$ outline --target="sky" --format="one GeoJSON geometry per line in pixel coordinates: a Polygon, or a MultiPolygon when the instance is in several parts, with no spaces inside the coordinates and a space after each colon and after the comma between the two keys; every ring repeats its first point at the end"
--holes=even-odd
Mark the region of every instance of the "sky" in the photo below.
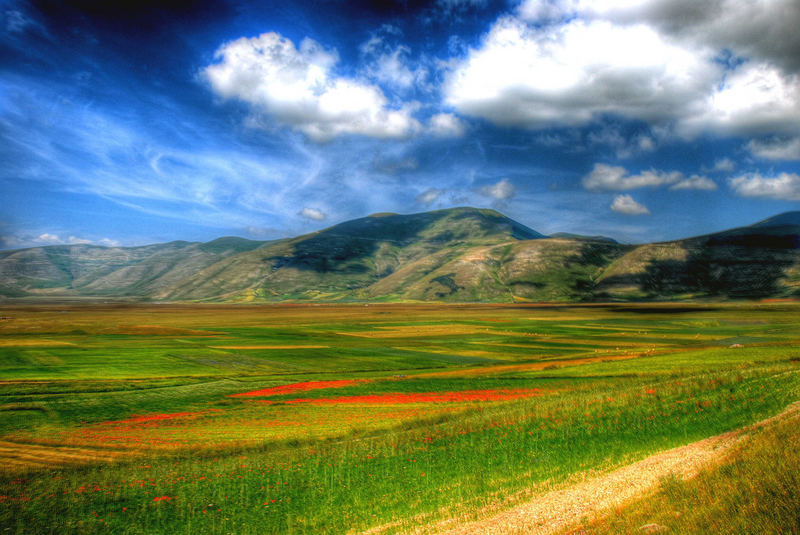
{"type": "Polygon", "coordinates": [[[609,236],[628,244],[677,239],[749,224],[800,207],[800,4],[797,0],[434,0],[429,2],[345,0],[184,2],[173,0],[126,2],[49,0],[35,1],[0,0],[0,249],[72,243],[124,246],[179,240],[207,241],[227,234],[262,240],[295,236],[377,212],[413,213],[459,206],[491,207],[544,234],[563,232],[609,236]]]}

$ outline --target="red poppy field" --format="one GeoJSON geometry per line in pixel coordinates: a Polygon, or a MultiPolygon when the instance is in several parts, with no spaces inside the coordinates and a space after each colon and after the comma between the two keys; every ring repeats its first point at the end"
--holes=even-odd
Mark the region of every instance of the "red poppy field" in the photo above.
{"type": "MultiPolygon", "coordinates": [[[[0,325],[0,431],[0,533],[434,533],[494,515],[556,487],[615,469],[664,450],[730,431],[776,414],[798,399],[800,388],[800,305],[780,302],[716,305],[535,306],[529,305],[127,306],[3,307],[0,325]]],[[[601,526],[595,519],[577,519],[562,531],[601,526]]]]}

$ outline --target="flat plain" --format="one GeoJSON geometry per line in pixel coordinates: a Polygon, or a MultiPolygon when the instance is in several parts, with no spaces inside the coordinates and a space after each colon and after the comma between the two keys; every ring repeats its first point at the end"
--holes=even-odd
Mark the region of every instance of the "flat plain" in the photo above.
{"type": "MultiPolygon", "coordinates": [[[[775,415],[800,398],[800,304],[791,301],[689,304],[524,305],[359,304],[337,305],[8,305],[0,307],[0,533],[422,533],[454,530],[492,518],[541,497],[627,467],[662,452],[735,431],[775,415]]],[[[632,499],[638,513],[623,505],[570,520],[555,531],[635,532],[651,522],[677,532],[702,532],[713,518],[716,532],[798,531],[798,455],[783,450],[798,438],[797,426],[783,421],[748,432],[724,457],[688,482],[673,476],[632,499]]]]}

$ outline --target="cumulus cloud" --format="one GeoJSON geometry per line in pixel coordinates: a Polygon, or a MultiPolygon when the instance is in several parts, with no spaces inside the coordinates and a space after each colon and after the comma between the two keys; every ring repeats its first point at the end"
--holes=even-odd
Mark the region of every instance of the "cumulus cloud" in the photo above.
{"type": "Polygon", "coordinates": [[[716,183],[708,177],[696,175],[691,176],[683,179],[673,185],[668,189],[673,190],[692,190],[713,191],[717,189],[718,187],[716,183]]]}
{"type": "Polygon", "coordinates": [[[326,219],[327,215],[323,211],[313,208],[305,207],[297,214],[309,220],[318,221],[322,221],[326,219]]]}
{"type": "Polygon", "coordinates": [[[713,171],[720,172],[732,172],[735,168],[735,162],[729,158],[726,157],[715,161],[714,168],[713,166],[713,171]]]}
{"type": "Polygon", "coordinates": [[[506,16],[497,21],[479,49],[474,50],[448,75],[444,88],[446,102],[463,113],[485,118],[496,124],[527,127],[543,127],[556,123],[578,124],[588,122],[602,114],[613,113],[646,120],[658,120],[691,114],[699,98],[709,92],[721,73],[721,67],[710,61],[712,50],[686,48],[666,39],[648,25],[618,26],[606,21],[573,20],[563,24],[541,26],[529,25],[516,17],[506,16]]]}
{"type": "Polygon", "coordinates": [[[437,137],[460,137],[464,135],[466,131],[466,125],[459,118],[452,114],[448,113],[440,113],[432,116],[429,121],[428,132],[437,137]]]}
{"type": "Polygon", "coordinates": [[[632,196],[628,194],[615,195],[610,207],[612,211],[626,215],[646,215],[650,214],[649,209],[644,205],[634,200],[632,196]]]}
{"type": "MultiPolygon", "coordinates": [[[[554,2],[562,8],[562,13],[612,20],[620,24],[628,24],[645,22],[658,28],[661,32],[686,41],[708,43],[721,50],[725,49],[734,50],[740,55],[769,61],[788,71],[800,71],[800,38],[796,31],[800,24],[800,5],[794,0],[716,0],[712,1],[678,0],[570,0],[554,2]]],[[[538,4],[540,0],[529,0],[529,4],[538,4]]]]}
{"type": "Polygon", "coordinates": [[[647,23],[666,35],[689,42],[698,42],[712,45],[716,48],[733,50],[742,55],[770,61],[789,71],[800,71],[800,37],[795,30],[800,24],[800,5],[794,0],[719,0],[707,1],[685,0],[525,0],[518,10],[520,18],[541,24],[567,20],[577,17],[612,21],[616,24],[625,25],[647,23]]]}
{"type": "Polygon", "coordinates": [[[583,188],[590,190],[622,191],[648,187],[657,187],[665,185],[671,185],[670,190],[685,190],[689,189],[710,191],[717,189],[716,183],[707,177],[698,175],[687,177],[682,173],[678,171],[665,172],[651,169],[631,176],[624,167],[597,163],[591,172],[582,179],[583,188]]]}
{"type": "Polygon", "coordinates": [[[58,244],[63,243],[62,239],[57,235],[49,233],[43,233],[36,238],[36,241],[43,244],[58,244]]]}
{"type": "Polygon", "coordinates": [[[675,171],[669,173],[652,170],[645,171],[637,175],[629,175],[626,169],[620,166],[612,166],[605,164],[599,163],[594,166],[592,171],[581,180],[584,188],[591,190],[627,190],[645,187],[655,187],[667,184],[675,184],[684,178],[682,173],[675,171]]]}
{"type": "Polygon", "coordinates": [[[26,234],[21,236],[5,236],[0,239],[0,243],[6,246],[36,246],[59,245],[86,245],[119,246],[121,242],[107,238],[94,239],[83,238],[72,235],[65,237],[60,236],[54,233],[47,232],[37,235],[26,234]]]}
{"type": "Polygon", "coordinates": [[[416,202],[427,206],[433,203],[439,199],[442,195],[447,192],[443,189],[433,188],[429,188],[415,197],[416,202]]]}
{"type": "Polygon", "coordinates": [[[747,146],[748,150],[754,155],[764,159],[773,160],[800,160],[800,137],[794,138],[774,138],[762,141],[756,140],[750,141],[747,146]]]}
{"type": "Polygon", "coordinates": [[[282,123],[301,131],[315,141],[324,142],[341,135],[353,134],[379,138],[401,138],[409,136],[420,129],[420,124],[412,115],[415,105],[393,108],[379,87],[354,79],[336,76],[333,69],[339,59],[336,51],[323,48],[320,44],[306,37],[297,48],[293,42],[277,33],[272,32],[251,38],[240,38],[224,45],[214,54],[217,62],[204,68],[203,74],[216,94],[225,99],[237,99],[250,105],[254,111],[265,113],[282,123]]]}
{"type": "Polygon", "coordinates": [[[485,196],[492,198],[498,201],[506,201],[511,199],[515,196],[516,192],[514,185],[510,182],[508,178],[504,178],[495,184],[485,186],[480,189],[480,193],[485,196]]]}
{"type": "Polygon", "coordinates": [[[736,135],[798,131],[800,123],[800,32],[800,4],[794,0],[717,0],[709,3],[692,0],[527,0],[514,14],[499,18],[478,47],[456,62],[444,83],[445,101],[463,114],[484,118],[496,124],[539,129],[554,124],[586,124],[608,114],[660,124],[674,124],[680,134],[691,138],[707,130],[736,135]]]}
{"type": "Polygon", "coordinates": [[[745,197],[756,197],[780,200],[800,201],[800,175],[793,173],[782,173],[777,176],[771,177],[765,177],[758,173],[743,175],[730,179],[730,187],[739,195],[745,197]]]}
{"type": "Polygon", "coordinates": [[[632,136],[626,136],[617,127],[609,125],[605,125],[598,130],[590,132],[587,137],[587,141],[592,145],[608,146],[614,149],[617,158],[622,159],[630,158],[637,153],[654,151],[657,145],[651,136],[644,134],[640,134],[632,136]]]}
{"type": "Polygon", "coordinates": [[[754,134],[796,130],[800,121],[800,79],[795,75],[786,75],[774,66],[761,63],[747,64],[740,66],[729,74],[718,88],[707,97],[700,112],[683,120],[682,128],[691,135],[706,129],[728,133],[747,133],[754,134]]]}

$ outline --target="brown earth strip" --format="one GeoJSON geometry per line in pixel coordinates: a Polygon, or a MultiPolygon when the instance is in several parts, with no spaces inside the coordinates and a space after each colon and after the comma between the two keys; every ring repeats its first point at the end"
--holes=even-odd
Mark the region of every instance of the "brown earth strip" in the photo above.
{"type": "Polygon", "coordinates": [[[12,473],[29,469],[46,467],[55,468],[70,465],[100,462],[112,462],[130,454],[117,449],[101,448],[87,448],[67,446],[51,446],[40,444],[0,440],[0,473],[12,473]]]}
{"type": "Polygon", "coordinates": [[[464,368],[414,375],[414,377],[436,377],[459,376],[489,375],[495,373],[530,371],[552,369],[569,366],[574,366],[606,361],[623,360],[638,358],[644,355],[638,354],[607,355],[591,357],[544,361],[529,363],[515,364],[492,366],[483,366],[479,368],[464,368]]]}
{"type": "Polygon", "coordinates": [[[536,499],[485,519],[467,522],[455,517],[413,532],[440,533],[449,535],[534,534],[548,534],[561,532],[599,514],[603,511],[622,506],[655,490],[663,478],[672,474],[679,478],[688,479],[698,474],[701,469],[724,459],[733,446],[746,438],[749,431],[772,424],[779,419],[800,417],[800,401],[791,405],[780,414],[749,426],[656,454],[640,461],[597,477],[591,478],[568,487],[555,490],[539,495],[536,499]]]}

